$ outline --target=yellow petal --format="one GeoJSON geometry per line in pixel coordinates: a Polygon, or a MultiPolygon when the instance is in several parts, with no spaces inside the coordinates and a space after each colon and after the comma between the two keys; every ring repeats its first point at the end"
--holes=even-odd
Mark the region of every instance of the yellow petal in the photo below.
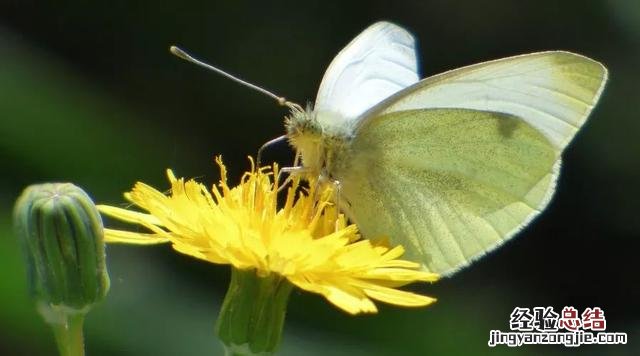
{"type": "Polygon", "coordinates": [[[105,242],[112,243],[122,243],[144,245],[149,245],[156,244],[165,243],[170,241],[170,239],[165,237],[161,237],[156,234],[149,234],[137,233],[125,231],[109,229],[104,229],[104,234],[105,242]]]}

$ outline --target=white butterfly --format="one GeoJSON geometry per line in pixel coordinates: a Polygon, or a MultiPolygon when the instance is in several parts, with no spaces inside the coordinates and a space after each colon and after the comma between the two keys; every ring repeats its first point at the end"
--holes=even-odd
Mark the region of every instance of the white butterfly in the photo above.
{"type": "Polygon", "coordinates": [[[580,55],[559,51],[533,53],[478,64],[454,70],[419,81],[414,37],[405,30],[389,22],[379,22],[369,27],[338,54],[325,73],[313,109],[293,110],[286,122],[287,138],[301,156],[304,169],[311,174],[339,183],[339,205],[367,238],[386,237],[405,246],[407,259],[421,262],[425,270],[450,275],[510,239],[545,208],[553,195],[561,163],[561,153],[583,124],[600,96],[607,78],[607,70],[602,64],[580,55]]]}

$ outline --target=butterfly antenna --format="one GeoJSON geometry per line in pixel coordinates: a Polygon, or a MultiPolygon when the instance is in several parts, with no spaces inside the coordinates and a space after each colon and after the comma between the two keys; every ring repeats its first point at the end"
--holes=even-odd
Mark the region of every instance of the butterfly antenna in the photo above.
{"type": "Polygon", "coordinates": [[[236,82],[257,91],[270,97],[277,101],[278,104],[282,106],[286,106],[293,110],[301,107],[299,105],[288,101],[285,97],[279,96],[265,89],[241,79],[218,68],[197,59],[176,46],[170,46],[170,52],[176,56],[182,59],[200,66],[219,74],[236,82]]]}

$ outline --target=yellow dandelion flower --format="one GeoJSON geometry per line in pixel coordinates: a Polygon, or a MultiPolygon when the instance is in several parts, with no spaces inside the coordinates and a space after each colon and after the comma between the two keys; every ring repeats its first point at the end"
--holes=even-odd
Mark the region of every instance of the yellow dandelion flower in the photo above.
{"type": "Polygon", "coordinates": [[[374,300],[401,306],[424,306],[434,302],[434,298],[396,289],[406,284],[418,281],[436,281],[437,275],[420,271],[417,263],[399,259],[404,251],[401,246],[389,247],[361,239],[355,225],[347,225],[343,215],[339,216],[330,202],[332,187],[316,189],[314,184],[305,194],[295,179],[288,189],[283,207],[278,210],[277,203],[279,184],[273,177],[277,177],[278,167],[253,169],[244,175],[238,187],[230,188],[227,183],[226,169],[221,160],[217,158],[221,173],[221,182],[210,190],[193,180],[178,179],[171,170],[166,171],[172,188],[168,196],[143,183],[137,183],[131,192],[125,194],[126,199],[149,213],[136,212],[102,204],[99,208],[103,214],[148,228],[150,232],[144,233],[105,229],[105,241],[139,244],[149,244],[170,242],[176,251],[213,263],[228,264],[241,271],[252,270],[260,277],[277,275],[304,290],[322,295],[337,307],[352,314],[377,312],[374,300]]]}

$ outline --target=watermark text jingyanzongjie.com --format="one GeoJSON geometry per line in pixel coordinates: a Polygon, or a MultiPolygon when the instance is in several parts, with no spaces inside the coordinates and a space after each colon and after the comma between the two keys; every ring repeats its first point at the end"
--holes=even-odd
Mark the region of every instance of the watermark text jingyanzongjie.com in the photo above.
{"type": "Polygon", "coordinates": [[[515,308],[510,316],[510,326],[511,332],[503,332],[499,330],[491,330],[488,343],[491,348],[502,344],[511,347],[517,347],[530,344],[553,344],[574,347],[592,344],[627,344],[627,334],[620,332],[606,332],[606,319],[603,311],[600,307],[586,308],[580,315],[574,307],[569,306],[562,309],[561,316],[553,310],[553,307],[515,308]]]}

